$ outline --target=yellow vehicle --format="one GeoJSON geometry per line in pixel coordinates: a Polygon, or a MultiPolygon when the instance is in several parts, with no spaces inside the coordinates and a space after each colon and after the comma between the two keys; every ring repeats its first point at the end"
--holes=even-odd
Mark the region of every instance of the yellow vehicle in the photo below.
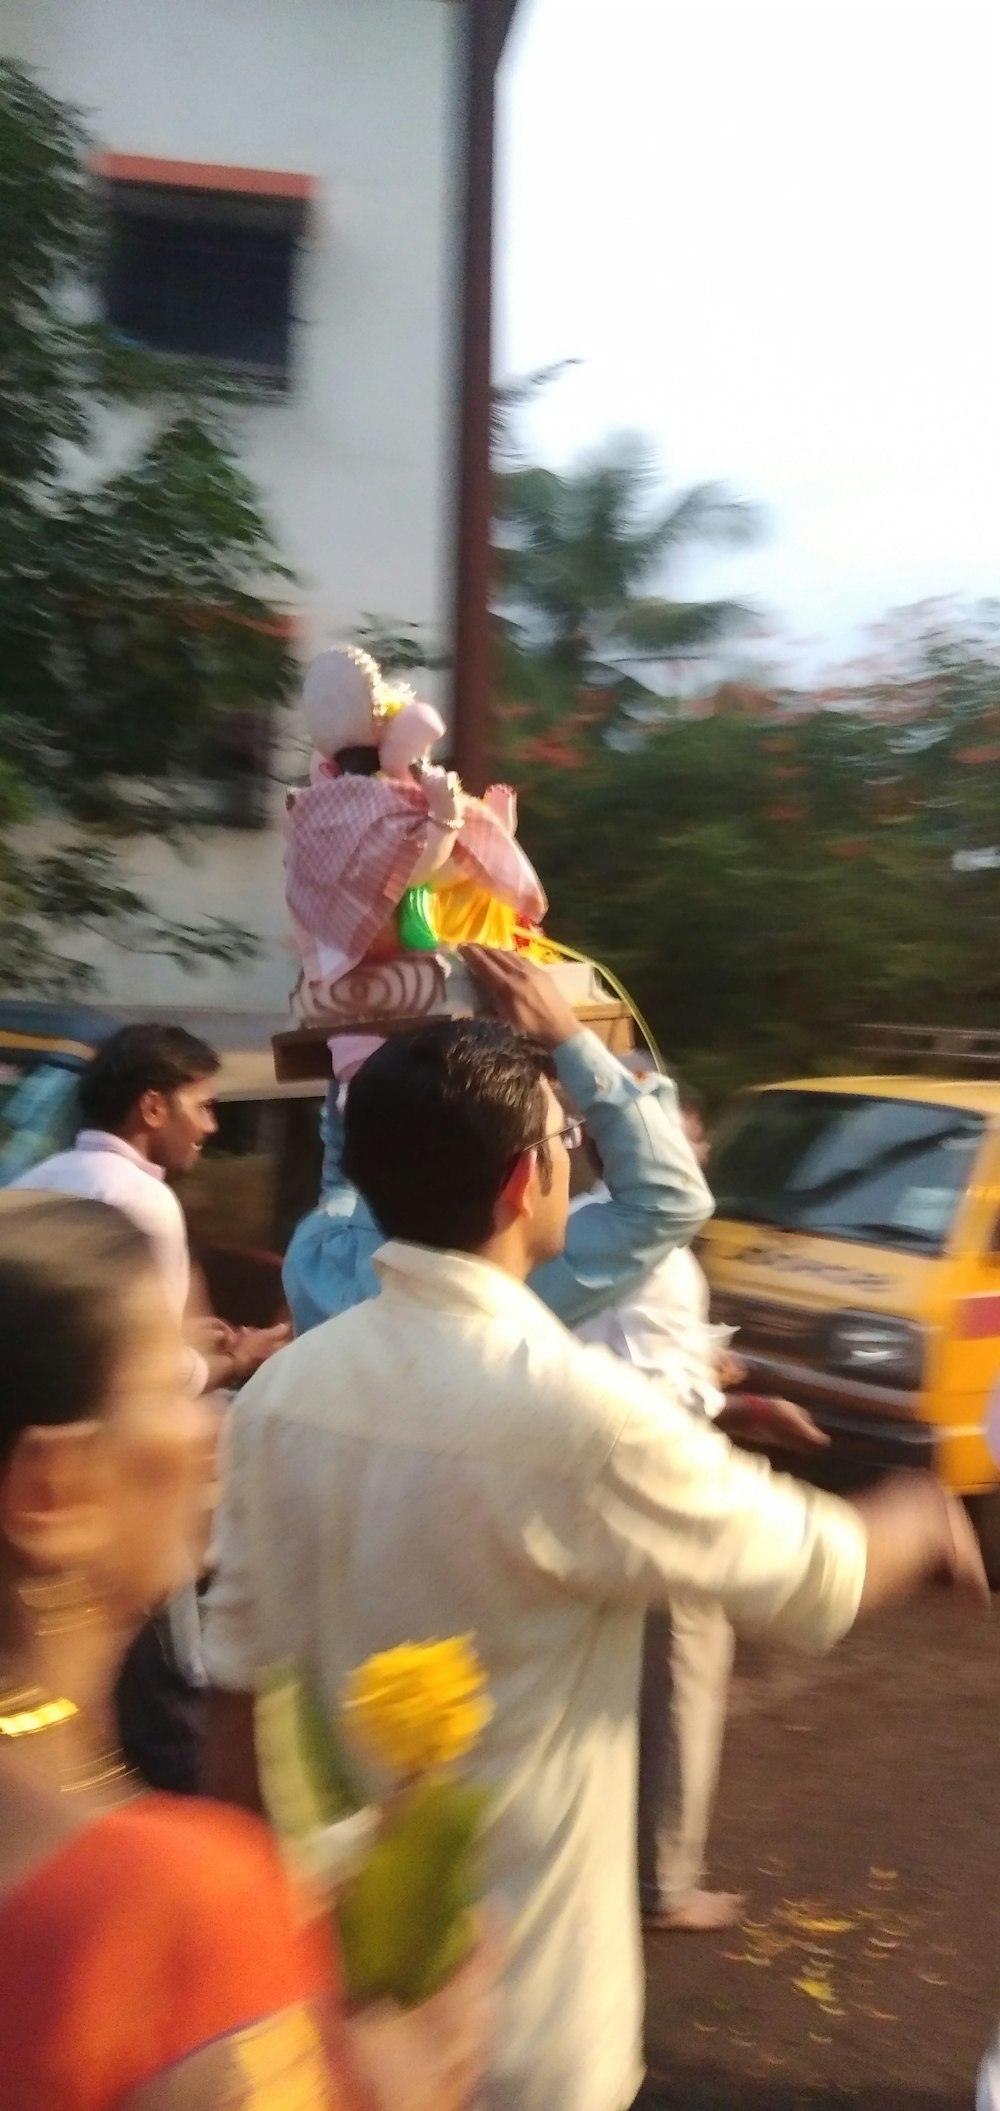
{"type": "Polygon", "coordinates": [[[857,1476],[893,1465],[931,1465],[950,1488],[970,1498],[993,1580],[1000,1582],[1000,1476],[984,1432],[992,1401],[1000,1409],[1000,1080],[963,1081],[919,1076],[809,1078],[743,1094],[717,1132],[710,1173],[717,1213],[698,1244],[718,1320],[739,1328],[737,1347],[750,1366],[752,1381],[805,1407],[831,1436],[833,1465],[857,1476]]]}

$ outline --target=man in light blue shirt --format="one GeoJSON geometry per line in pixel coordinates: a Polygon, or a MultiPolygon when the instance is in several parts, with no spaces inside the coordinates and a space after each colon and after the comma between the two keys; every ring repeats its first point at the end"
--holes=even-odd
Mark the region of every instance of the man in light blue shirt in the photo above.
{"type": "MultiPolygon", "coordinates": [[[[578,1019],[550,976],[521,956],[466,947],[464,957],[486,986],[496,1010],[510,1025],[551,1049],[560,1089],[582,1121],[598,1153],[610,1199],[603,1208],[582,1210],[570,1217],[564,1252],[535,1270],[529,1287],[571,1328],[628,1295],[671,1248],[688,1244],[712,1211],[711,1196],[683,1128],[674,1084],[663,1076],[637,1081],[578,1019]]],[[[285,1290],[297,1335],[379,1293],[379,1280],[372,1262],[384,1240],[367,1207],[340,1172],[341,1121],[335,1085],[328,1096],[324,1118],[323,1186],[320,1206],[302,1221],[290,1242],[284,1266],[285,1290]]]]}

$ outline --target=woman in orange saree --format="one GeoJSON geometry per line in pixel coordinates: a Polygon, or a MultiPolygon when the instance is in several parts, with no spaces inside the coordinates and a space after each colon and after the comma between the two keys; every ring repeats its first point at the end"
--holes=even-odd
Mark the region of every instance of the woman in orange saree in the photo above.
{"type": "Polygon", "coordinates": [[[385,2111],[458,2111],[472,2098],[484,2065],[490,1970],[479,1962],[416,2015],[348,2021],[342,2009],[328,1916],[312,1917],[291,1884],[269,1833],[256,1820],[209,1803],[136,1793],[114,1749],[112,1691],[119,1657],[145,1611],[169,1593],[197,1526],[198,1496],[207,1468],[208,1424],[180,1383],[180,1343],[140,1232],[100,1202],[6,1195],[0,1203],[0,2104],[8,2111],[385,2111]]]}

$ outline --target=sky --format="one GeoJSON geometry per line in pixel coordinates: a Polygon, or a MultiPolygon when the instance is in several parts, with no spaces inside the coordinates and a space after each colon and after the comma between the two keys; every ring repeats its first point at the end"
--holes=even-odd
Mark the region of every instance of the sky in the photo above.
{"type": "Polygon", "coordinates": [[[536,457],[559,466],[614,431],[639,430],[652,440],[670,487],[716,477],[766,509],[767,540],[740,557],[702,557],[672,582],[679,590],[754,599],[799,667],[839,659],[884,610],[935,595],[1000,593],[1000,0],[521,0],[500,76],[496,368],[502,378],[569,357],[581,362],[544,397],[523,429],[536,457]]]}

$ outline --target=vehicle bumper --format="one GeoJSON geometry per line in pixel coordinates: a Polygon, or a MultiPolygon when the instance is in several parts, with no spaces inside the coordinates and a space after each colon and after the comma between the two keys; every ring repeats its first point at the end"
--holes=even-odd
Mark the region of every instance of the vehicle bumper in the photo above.
{"type": "Polygon", "coordinates": [[[867,1463],[882,1471],[892,1471],[900,1468],[933,1469],[939,1454],[940,1433],[928,1423],[904,1423],[892,1418],[881,1419],[853,1414],[839,1414],[834,1410],[814,1407],[809,1410],[819,1427],[829,1436],[832,1453],[846,1455],[860,1464],[867,1463]]]}
{"type": "MultiPolygon", "coordinates": [[[[949,1434],[918,1417],[912,1397],[848,1380],[838,1382],[791,1361],[751,1354],[745,1356],[753,1389],[783,1397],[804,1408],[830,1439],[829,1450],[809,1456],[807,1479],[829,1487],[860,1486],[900,1468],[937,1469],[942,1443],[949,1434]]],[[[803,1475],[804,1454],[780,1453],[780,1465],[803,1475]]]]}

